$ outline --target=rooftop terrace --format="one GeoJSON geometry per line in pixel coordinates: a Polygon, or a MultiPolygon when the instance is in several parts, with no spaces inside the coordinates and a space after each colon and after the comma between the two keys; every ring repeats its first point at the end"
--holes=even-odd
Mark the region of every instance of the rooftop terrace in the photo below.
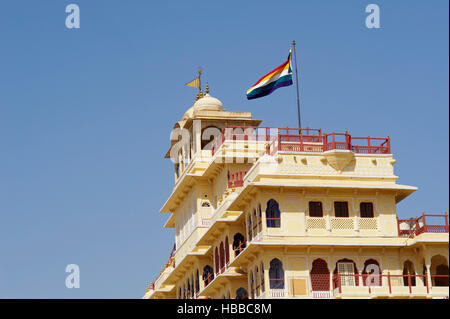
{"type": "Polygon", "coordinates": [[[320,129],[312,129],[308,128],[304,129],[294,128],[234,126],[229,126],[224,129],[220,135],[215,138],[212,148],[213,156],[225,141],[243,141],[268,142],[266,152],[272,155],[279,151],[290,152],[313,152],[318,153],[334,150],[346,150],[361,154],[391,154],[390,137],[359,137],[353,136],[347,132],[343,133],[325,133],[320,129]]]}

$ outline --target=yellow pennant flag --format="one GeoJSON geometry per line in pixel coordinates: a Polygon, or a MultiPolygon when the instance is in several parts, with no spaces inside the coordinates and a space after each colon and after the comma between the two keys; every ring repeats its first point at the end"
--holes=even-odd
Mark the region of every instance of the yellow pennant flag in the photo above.
{"type": "Polygon", "coordinates": [[[185,84],[187,86],[193,87],[200,88],[200,77],[198,77],[193,80],[185,84]]]}

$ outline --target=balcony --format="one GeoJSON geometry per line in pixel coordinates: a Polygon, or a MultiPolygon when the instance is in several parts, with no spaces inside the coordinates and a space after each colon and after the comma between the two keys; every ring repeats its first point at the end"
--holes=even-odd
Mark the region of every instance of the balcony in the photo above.
{"type": "Polygon", "coordinates": [[[419,235],[423,233],[449,233],[448,215],[445,211],[445,214],[427,214],[423,213],[421,217],[409,219],[398,219],[398,233],[400,237],[414,237],[419,235]]]}
{"type": "MultiPolygon", "coordinates": [[[[435,291],[438,293],[441,288],[441,294],[448,294],[448,287],[432,286],[429,282],[427,275],[392,275],[389,273],[380,275],[354,274],[347,275],[343,274],[335,274],[332,279],[333,285],[333,296],[337,298],[346,297],[365,297],[369,296],[376,297],[425,297],[435,291]]],[[[448,281],[448,275],[431,275],[432,281],[437,277],[444,278],[448,281]]]]}
{"type": "Polygon", "coordinates": [[[204,287],[207,287],[208,286],[210,282],[212,282],[214,278],[215,278],[214,273],[209,273],[207,277],[205,278],[203,278],[204,287]]]}
{"type": "Polygon", "coordinates": [[[221,135],[217,136],[213,143],[212,152],[212,156],[216,153],[225,141],[243,141],[264,142],[263,151],[268,154],[273,155],[279,151],[290,152],[311,152],[320,153],[333,150],[345,150],[360,154],[391,154],[390,141],[390,137],[353,137],[348,132],[340,133],[335,132],[327,134],[323,133],[321,129],[305,129],[266,127],[230,127],[225,128],[221,135]]]}
{"type": "Polygon", "coordinates": [[[368,218],[356,216],[350,217],[336,217],[327,215],[323,217],[312,217],[306,216],[305,225],[305,230],[311,235],[324,235],[328,234],[357,236],[371,236],[376,235],[379,230],[379,221],[377,217],[368,218]]]}
{"type": "Polygon", "coordinates": [[[244,182],[244,176],[246,175],[247,171],[239,171],[237,172],[228,174],[228,188],[241,187],[243,186],[244,182]]]}
{"type": "Polygon", "coordinates": [[[270,146],[270,154],[274,154],[278,151],[295,152],[323,152],[335,150],[344,150],[351,151],[358,154],[390,154],[390,138],[364,137],[353,137],[347,133],[337,133],[333,132],[333,133],[316,136],[279,134],[277,139],[273,140],[270,146]]]}

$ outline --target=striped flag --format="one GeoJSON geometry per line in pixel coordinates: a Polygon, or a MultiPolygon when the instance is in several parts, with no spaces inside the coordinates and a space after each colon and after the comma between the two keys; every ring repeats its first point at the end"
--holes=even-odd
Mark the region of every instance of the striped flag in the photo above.
{"type": "Polygon", "coordinates": [[[287,61],[266,75],[264,76],[249,89],[247,91],[247,99],[249,100],[254,99],[268,95],[280,87],[289,86],[293,84],[292,78],[291,59],[292,53],[291,49],[287,61]]]}

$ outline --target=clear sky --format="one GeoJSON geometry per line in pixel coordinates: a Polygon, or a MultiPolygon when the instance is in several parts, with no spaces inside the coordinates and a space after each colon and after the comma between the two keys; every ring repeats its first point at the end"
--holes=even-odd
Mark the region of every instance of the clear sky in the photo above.
{"type": "Polygon", "coordinates": [[[395,1],[350,0],[342,1],[177,1],[49,0],[41,1],[5,0],[0,2],[0,298],[139,298],[167,260],[174,241],[174,232],[162,227],[168,216],[158,213],[173,187],[173,163],[163,157],[168,148],[171,129],[193,103],[196,90],[183,85],[194,78],[199,65],[204,69],[204,80],[209,82],[212,95],[220,99],[228,111],[250,111],[267,126],[296,126],[295,86],[280,89],[268,97],[247,102],[245,93],[260,77],[285,61],[292,39],[297,42],[303,124],[329,132],[347,130],[357,136],[391,136],[399,183],[419,187],[418,191],[397,206],[400,217],[418,216],[423,210],[439,214],[448,209],[449,189],[448,0],[395,1]],[[381,11],[381,29],[367,29],[365,7],[371,3],[379,4],[381,11]],[[81,29],[67,29],[65,7],[71,3],[79,4],[81,12],[81,29]],[[79,264],[81,277],[80,289],[66,289],[67,264],[79,264]]]}

